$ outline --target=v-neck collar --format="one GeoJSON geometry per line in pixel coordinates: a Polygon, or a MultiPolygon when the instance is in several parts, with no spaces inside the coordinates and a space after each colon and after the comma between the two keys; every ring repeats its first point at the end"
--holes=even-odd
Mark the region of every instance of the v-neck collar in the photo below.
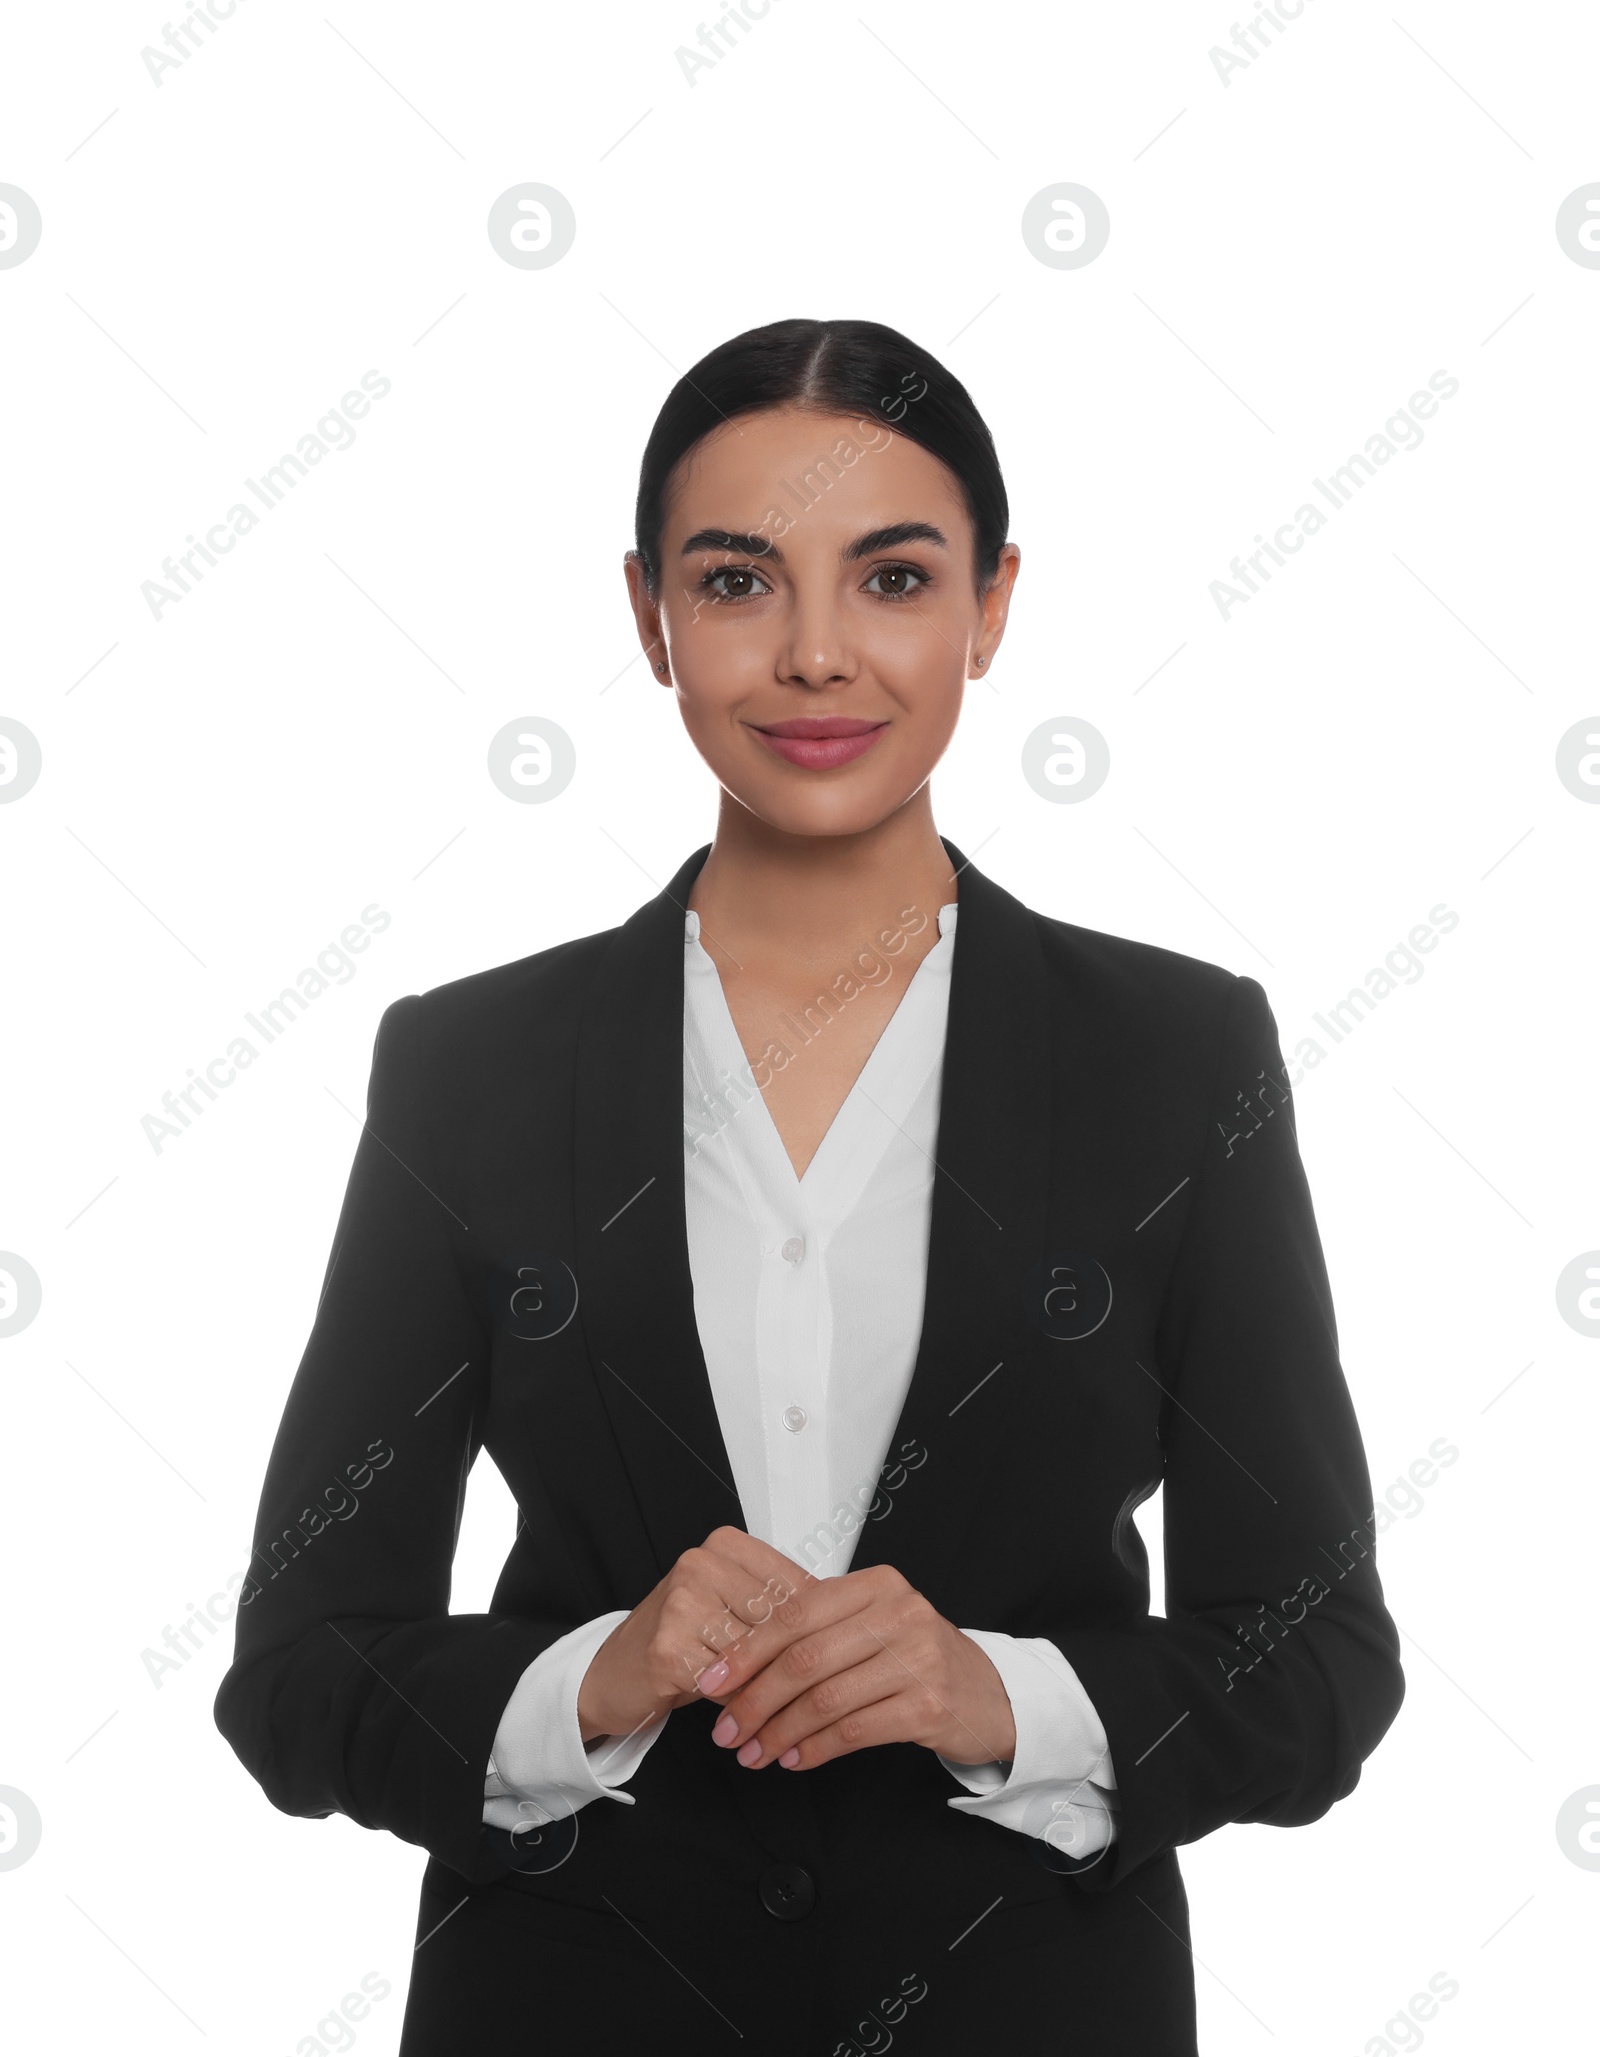
{"type": "MultiPolygon", "coordinates": [[[[1031,1270],[1049,1245],[1053,1138],[1072,1117],[1097,1118],[1092,1104],[1054,1107],[1063,1050],[1086,1033],[1049,980],[1037,916],[942,837],[960,897],[939,1100],[926,1290],[915,1365],[890,1446],[925,1450],[916,1491],[895,1495],[891,1512],[860,1535],[851,1569],[892,1561],[919,1590],[941,1592],[992,1470],[1000,1464],[1016,1396],[1043,1343],[1031,1317],[1031,1270]]],[[[684,1167],[684,915],[694,880],[710,853],[709,842],[693,851],[665,885],[614,932],[595,971],[575,1036],[571,1130],[573,1274],[584,1282],[578,1316],[594,1383],[628,1472],[650,1548],[634,1569],[642,1592],[721,1522],[743,1523],[697,1329],[688,1248],[684,1167]]]]}
{"type": "MultiPolygon", "coordinates": [[[[699,916],[692,910],[685,911],[686,995],[691,1033],[687,1054],[697,1076],[694,1043],[701,1040],[715,1072],[747,1081],[760,1110],[750,1109],[750,1126],[734,1121],[718,1131],[735,1160],[757,1158],[750,1168],[764,1193],[782,1192],[792,1207],[797,1202],[823,1241],[853,1209],[872,1174],[907,1119],[942,1054],[958,904],[952,900],[938,910],[939,941],[923,956],[802,1174],[797,1173],[762,1092],[755,1086],[719,972],[699,938],[699,916]]],[[[703,1093],[710,1083],[699,1077],[703,1093]]]]}

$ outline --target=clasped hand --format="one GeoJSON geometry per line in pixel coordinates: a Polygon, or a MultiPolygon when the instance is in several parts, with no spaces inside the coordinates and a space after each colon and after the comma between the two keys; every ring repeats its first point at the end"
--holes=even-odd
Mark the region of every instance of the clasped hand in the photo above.
{"type": "Polygon", "coordinates": [[[601,1645],[585,1674],[577,1701],[583,1739],[629,1734],[665,1712],[704,1697],[723,1704],[712,1738],[746,1765],[807,1769],[858,1749],[886,1743],[914,1742],[958,1763],[1010,1762],[1016,1743],[1011,1705],[998,1672],[983,1650],[945,1618],[893,1567],[878,1565],[821,1579],[743,1530],[724,1525],[689,1551],[601,1645]]]}

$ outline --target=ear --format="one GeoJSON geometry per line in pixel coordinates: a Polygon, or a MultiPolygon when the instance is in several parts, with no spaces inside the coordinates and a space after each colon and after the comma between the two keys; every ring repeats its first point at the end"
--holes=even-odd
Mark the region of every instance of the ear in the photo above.
{"type": "Polygon", "coordinates": [[[652,678],[659,684],[670,684],[670,668],[662,629],[659,602],[650,594],[644,561],[636,550],[630,549],[624,555],[624,572],[641,645],[652,669],[652,678]]]}
{"type": "Polygon", "coordinates": [[[971,675],[986,677],[992,668],[1007,623],[1011,595],[1020,566],[1020,548],[1009,541],[1001,547],[995,574],[981,596],[981,621],[971,675]]]}

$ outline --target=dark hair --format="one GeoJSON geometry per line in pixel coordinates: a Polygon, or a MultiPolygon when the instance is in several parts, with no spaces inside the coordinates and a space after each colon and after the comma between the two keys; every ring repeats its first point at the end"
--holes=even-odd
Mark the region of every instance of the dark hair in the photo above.
{"type": "Polygon", "coordinates": [[[672,387],[654,423],[642,459],[636,509],[636,546],[651,594],[659,591],[661,534],[666,488],[675,466],[701,439],[721,423],[753,412],[786,406],[882,421],[944,462],[963,489],[974,532],[976,578],[980,590],[993,579],[1009,527],[1008,501],[992,436],[963,384],[927,352],[893,329],[870,321],[791,319],[742,332],[704,356],[672,387]]]}

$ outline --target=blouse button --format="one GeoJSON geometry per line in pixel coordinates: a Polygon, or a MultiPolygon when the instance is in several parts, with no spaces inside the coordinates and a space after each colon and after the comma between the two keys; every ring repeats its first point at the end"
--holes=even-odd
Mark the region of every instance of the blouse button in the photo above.
{"type": "Polygon", "coordinates": [[[799,1237],[791,1237],[782,1244],[780,1254],[790,1265],[798,1265],[804,1256],[805,1248],[804,1240],[799,1237]]]}
{"type": "Polygon", "coordinates": [[[804,1408],[796,1404],[786,1408],[782,1416],[783,1423],[789,1431],[797,1433],[806,1426],[808,1417],[804,1408]]]}

